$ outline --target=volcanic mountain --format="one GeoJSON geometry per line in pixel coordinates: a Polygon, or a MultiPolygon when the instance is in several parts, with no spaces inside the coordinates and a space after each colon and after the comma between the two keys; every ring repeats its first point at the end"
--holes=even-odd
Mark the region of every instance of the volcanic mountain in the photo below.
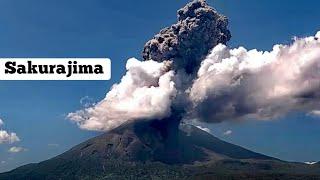
{"type": "Polygon", "coordinates": [[[316,166],[312,166],[299,163],[290,163],[247,150],[241,147],[225,142],[194,126],[185,124],[181,124],[175,138],[167,138],[163,132],[158,128],[162,128],[157,121],[137,122],[123,125],[111,131],[89,140],[76,146],[68,151],[54,158],[39,163],[26,165],[9,172],[0,175],[0,179],[149,179],[153,178],[186,179],[216,178],[223,179],[243,179],[250,178],[255,179],[264,178],[268,179],[279,178],[285,179],[320,178],[320,168],[316,166]]]}

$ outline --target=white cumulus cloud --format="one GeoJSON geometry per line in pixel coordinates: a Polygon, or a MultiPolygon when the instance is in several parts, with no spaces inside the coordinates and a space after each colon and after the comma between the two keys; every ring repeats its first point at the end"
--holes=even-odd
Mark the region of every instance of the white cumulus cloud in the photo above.
{"type": "Polygon", "coordinates": [[[163,118],[170,115],[171,101],[176,95],[176,90],[174,82],[173,83],[174,72],[170,70],[170,62],[164,62],[160,63],[151,60],[147,61],[142,61],[132,58],[127,61],[126,68],[127,72],[119,84],[114,84],[103,100],[91,107],[73,113],[69,113],[67,117],[78,124],[79,128],[90,130],[109,130],[129,121],[137,119],[163,118]]]}
{"type": "MultiPolygon", "coordinates": [[[[7,143],[12,143],[20,141],[20,139],[17,135],[17,134],[12,132],[10,133],[5,130],[0,129],[0,144],[7,143]]],[[[0,126],[4,125],[4,123],[2,119],[0,119],[0,126]]]]}
{"type": "Polygon", "coordinates": [[[20,140],[16,133],[8,133],[8,132],[4,130],[0,130],[0,144],[7,143],[12,143],[20,141],[20,140]]]}
{"type": "Polygon", "coordinates": [[[224,45],[217,45],[202,63],[198,73],[198,77],[194,82],[190,90],[190,98],[193,103],[193,106],[190,111],[202,121],[211,122],[252,118],[253,119],[273,119],[292,111],[296,111],[309,112],[320,106],[320,32],[315,36],[300,38],[295,38],[291,45],[275,45],[272,51],[268,51],[248,50],[242,47],[234,49],[230,49],[224,45]]]}

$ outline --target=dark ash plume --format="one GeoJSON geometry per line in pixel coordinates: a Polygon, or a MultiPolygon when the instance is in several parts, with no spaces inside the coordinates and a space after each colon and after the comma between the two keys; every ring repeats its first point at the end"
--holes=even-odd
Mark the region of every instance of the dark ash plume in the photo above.
{"type": "Polygon", "coordinates": [[[231,37],[230,32],[227,28],[228,22],[227,18],[216,11],[212,7],[208,6],[205,0],[195,0],[188,4],[183,8],[178,11],[178,22],[175,24],[160,31],[160,33],[154,36],[154,38],[147,42],[142,53],[144,60],[152,60],[160,62],[165,61],[173,61],[175,69],[184,69],[189,74],[194,73],[198,68],[202,59],[204,58],[213,47],[220,43],[225,44],[231,37]]]}

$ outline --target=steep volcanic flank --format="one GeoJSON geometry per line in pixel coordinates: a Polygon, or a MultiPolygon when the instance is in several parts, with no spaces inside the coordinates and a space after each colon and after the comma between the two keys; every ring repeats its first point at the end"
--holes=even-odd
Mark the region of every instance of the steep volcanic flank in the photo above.
{"type": "Polygon", "coordinates": [[[300,163],[289,163],[256,153],[220,140],[212,135],[193,126],[182,124],[177,134],[177,138],[173,141],[163,136],[157,129],[156,121],[139,122],[123,125],[109,132],[89,140],[76,146],[70,150],[52,159],[35,164],[30,164],[16,169],[8,173],[0,174],[0,179],[145,179],[158,178],[163,179],[167,178],[172,179],[218,178],[221,179],[245,179],[249,178],[258,179],[264,178],[271,179],[275,178],[288,179],[319,178],[320,167],[307,165],[300,163]]]}
{"type": "Polygon", "coordinates": [[[121,126],[97,138],[90,142],[85,143],[84,147],[89,146],[91,144],[106,144],[101,150],[101,152],[106,152],[104,147],[108,146],[107,151],[110,154],[104,154],[103,156],[118,158],[127,161],[142,162],[151,161],[149,162],[157,161],[168,164],[191,164],[197,161],[212,161],[229,158],[242,159],[248,159],[252,158],[257,159],[272,159],[272,158],[246,150],[240,147],[224,142],[201,130],[191,125],[182,124],[175,138],[167,137],[158,130],[159,126],[157,121],[148,121],[144,122],[137,122],[121,126]]]}
{"type": "Polygon", "coordinates": [[[274,159],[222,141],[203,131],[193,126],[187,125],[183,125],[177,134],[177,138],[173,140],[165,137],[157,130],[157,126],[154,121],[141,122],[123,125],[109,132],[89,140],[76,146],[65,153],[47,161],[42,162],[38,164],[28,165],[17,169],[0,177],[8,177],[22,179],[30,177],[39,179],[52,178],[70,178],[73,174],[79,177],[83,177],[87,174],[100,176],[104,174],[113,173],[115,167],[113,163],[117,163],[120,169],[126,166],[132,166],[132,168],[136,168],[145,164],[155,166],[159,163],[168,166],[178,166],[203,162],[213,163],[224,160],[241,159],[273,160],[274,159]]]}

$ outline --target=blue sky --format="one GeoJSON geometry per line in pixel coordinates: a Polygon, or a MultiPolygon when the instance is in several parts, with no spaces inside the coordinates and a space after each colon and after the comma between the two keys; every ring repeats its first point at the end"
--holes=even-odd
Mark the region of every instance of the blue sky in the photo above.
{"type": "MultiPolygon", "coordinates": [[[[176,10],[188,2],[187,0],[174,1],[170,0],[155,1],[145,0],[133,1],[105,0],[71,0],[67,1],[31,0],[27,1],[9,0],[0,0],[0,57],[107,57],[112,59],[112,77],[110,81],[0,81],[0,116],[5,122],[4,129],[18,134],[22,141],[14,144],[0,144],[0,163],[0,172],[8,170],[26,163],[36,162],[50,158],[67,150],[71,147],[100,133],[80,130],[76,125],[65,119],[66,114],[81,108],[80,99],[87,95],[95,101],[101,100],[112,84],[119,81],[124,72],[126,60],[131,57],[140,58],[140,53],[145,42],[161,29],[176,21],[176,10]],[[8,153],[8,149],[13,146],[21,146],[28,150],[23,152],[14,154],[8,153]]],[[[261,50],[270,50],[275,43],[290,43],[293,36],[301,36],[314,35],[320,28],[320,13],[318,9],[320,1],[276,0],[208,0],[209,4],[228,17],[230,22],[229,28],[233,36],[229,44],[232,48],[241,45],[247,48],[257,48],[261,50]]],[[[251,121],[236,123],[209,124],[213,134],[223,139],[258,152],[286,160],[295,161],[320,161],[320,146],[319,142],[320,134],[320,119],[296,113],[275,121],[251,121]],[[232,130],[231,134],[227,136],[222,134],[228,130],[232,130]]]]}

